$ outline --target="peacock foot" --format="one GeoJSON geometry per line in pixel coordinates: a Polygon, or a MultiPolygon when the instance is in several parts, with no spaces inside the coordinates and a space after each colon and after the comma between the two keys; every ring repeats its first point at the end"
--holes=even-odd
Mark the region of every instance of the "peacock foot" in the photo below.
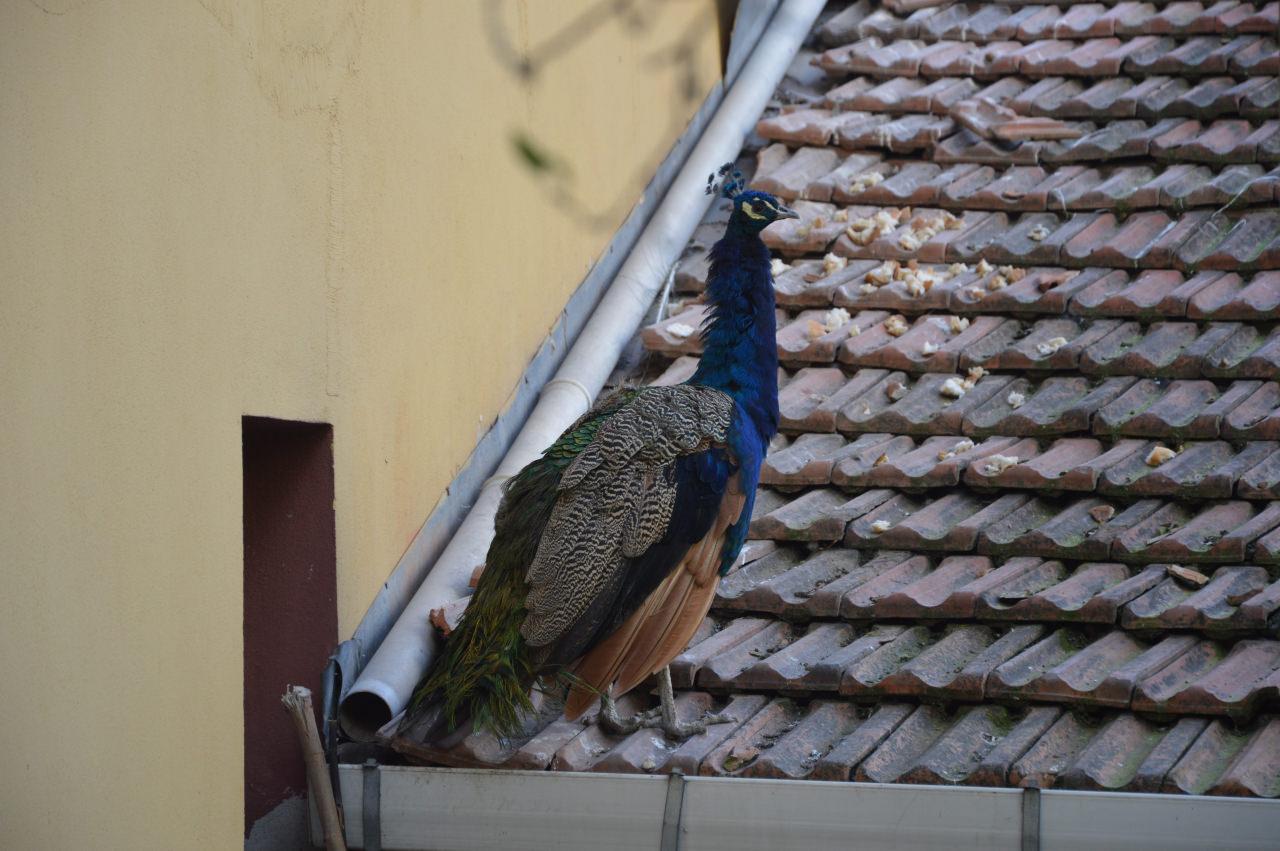
{"type": "Polygon", "coordinates": [[[606,694],[601,696],[601,709],[598,720],[600,725],[605,731],[615,735],[628,735],[643,727],[652,726],[652,722],[659,717],[662,708],[658,707],[624,717],[619,714],[614,700],[606,694]]]}
{"type": "Polygon", "coordinates": [[[722,723],[736,723],[738,719],[726,713],[717,713],[707,712],[700,718],[682,722],[675,718],[673,712],[669,718],[666,713],[646,723],[645,726],[662,729],[667,738],[678,741],[683,741],[693,736],[704,733],[709,726],[722,723]]]}
{"type": "Polygon", "coordinates": [[[680,741],[705,732],[708,726],[721,723],[736,722],[736,718],[726,713],[705,713],[698,719],[682,722],[678,719],[669,666],[662,668],[658,675],[658,688],[660,703],[658,708],[659,716],[647,726],[660,727],[668,738],[680,741]]]}

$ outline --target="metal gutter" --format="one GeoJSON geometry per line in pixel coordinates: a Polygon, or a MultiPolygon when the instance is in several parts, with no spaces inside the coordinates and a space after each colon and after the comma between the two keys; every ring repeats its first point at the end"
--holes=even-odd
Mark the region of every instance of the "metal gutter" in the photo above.
{"type": "Polygon", "coordinates": [[[494,474],[484,484],[465,518],[382,642],[340,705],[339,718],[344,731],[354,739],[369,740],[406,705],[413,688],[434,657],[439,641],[427,625],[429,611],[464,595],[474,567],[484,559],[503,482],[544,450],[554,439],[592,404],[712,199],[704,194],[707,175],[736,156],[823,7],[823,0],[786,0],[769,21],[751,55],[640,236],[554,376],[541,388],[541,395],[494,474]]]}
{"type": "Polygon", "coordinates": [[[1051,851],[1149,849],[1197,851],[1208,848],[1275,849],[1280,835],[1280,800],[1106,792],[824,782],[818,781],[665,776],[344,765],[339,770],[349,848],[364,848],[365,825],[374,823],[383,849],[474,849],[504,847],[528,849],[669,849],[673,840],[680,851],[772,851],[779,848],[938,849],[995,849],[1051,851]],[[366,814],[361,807],[369,780],[378,782],[379,812],[366,814]],[[1038,825],[1023,822],[1029,798],[1039,802],[1038,825]]]}

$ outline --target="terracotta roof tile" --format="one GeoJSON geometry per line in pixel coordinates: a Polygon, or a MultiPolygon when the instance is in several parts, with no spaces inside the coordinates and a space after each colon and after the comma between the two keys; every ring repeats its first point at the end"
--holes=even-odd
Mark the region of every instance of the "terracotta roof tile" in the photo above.
{"type": "Polygon", "coordinates": [[[678,688],[690,688],[703,665],[713,658],[750,639],[771,625],[773,621],[763,618],[734,618],[721,625],[719,629],[711,635],[698,641],[696,637],[689,647],[671,662],[671,672],[674,686],[678,688]]]}
{"type": "Polygon", "coordinates": [[[794,618],[833,617],[839,613],[839,588],[860,581],[868,581],[888,563],[884,560],[866,559],[857,551],[836,547],[819,551],[802,560],[796,559],[760,561],[770,572],[743,570],[745,582],[722,583],[718,596],[718,605],[794,618]],[[819,589],[829,589],[825,599],[813,600],[819,589]]]}
{"type": "Polygon", "coordinates": [[[1280,266],[1280,211],[1266,211],[1248,214],[1224,221],[1220,226],[1205,230],[1204,239],[1189,242],[1178,252],[1177,260],[1180,265],[1210,269],[1242,270],[1261,269],[1274,269],[1280,266]]]}
{"type": "Polygon", "coordinates": [[[708,776],[731,775],[739,772],[757,758],[761,751],[769,746],[785,732],[795,726],[799,719],[801,710],[794,702],[783,699],[774,699],[745,720],[718,746],[703,759],[697,773],[708,776]]]}
{"type": "MultiPolygon", "coordinates": [[[[1122,73],[1142,75],[1169,74],[1189,76],[1230,72],[1243,75],[1263,75],[1275,72],[1277,54],[1274,38],[1248,34],[1232,38],[1185,33],[1191,22],[1165,19],[1147,29],[1147,22],[1131,23],[1121,29],[1139,30],[1144,34],[1072,39],[1073,34],[1092,35],[1093,22],[1078,13],[1070,24],[1054,7],[1045,7],[1023,18],[1015,33],[1002,32],[994,35],[1013,35],[1018,41],[993,41],[983,45],[937,37],[955,34],[947,16],[935,15],[910,38],[869,36],[853,43],[830,49],[814,57],[813,62],[829,74],[858,74],[873,77],[913,77],[970,76],[981,79],[1017,74],[1035,78],[1059,75],[1073,77],[1114,77],[1122,73]],[[1180,39],[1159,33],[1164,30],[1190,36],[1180,39]]],[[[1106,32],[1106,20],[1098,28],[1099,34],[1106,32]]]]}
{"type": "Polygon", "coordinates": [[[663,321],[644,329],[641,333],[641,338],[648,349],[669,354],[701,354],[702,347],[699,331],[706,316],[706,305],[696,304],[663,321]]]}
{"type": "Polygon", "coordinates": [[[1157,642],[1147,642],[1121,630],[1109,632],[1091,643],[1079,632],[1072,629],[1061,629],[1047,636],[995,670],[987,684],[988,695],[1022,699],[1127,708],[1137,682],[1160,670],[1194,643],[1196,639],[1186,636],[1173,636],[1157,642]]]}
{"type": "Polygon", "coordinates": [[[1142,441],[1120,440],[1109,447],[1100,441],[1087,438],[1062,438],[1052,442],[1042,441],[1042,449],[1030,440],[1019,442],[1017,451],[1005,454],[1019,458],[1019,463],[1010,466],[973,464],[965,472],[965,482],[972,485],[1035,489],[1046,491],[1093,491],[1099,484],[1102,474],[1136,457],[1143,445],[1142,441]]]}
{"type": "Polygon", "coordinates": [[[1236,490],[1238,496],[1251,499],[1280,499],[1280,453],[1273,452],[1240,476],[1236,490]]]}
{"type": "MultiPolygon", "coordinates": [[[[1062,715],[1053,725],[1010,769],[1008,779],[1013,785],[1047,788],[1055,785],[1060,775],[1071,772],[1090,744],[1094,742],[1087,765],[1095,761],[1101,751],[1129,752],[1135,742],[1123,740],[1136,731],[1140,740],[1150,739],[1141,729],[1142,722],[1132,718],[1123,726],[1090,724],[1083,716],[1069,712],[1062,715]]],[[[1154,743],[1141,741],[1138,746],[1149,752],[1154,743]]],[[[1122,715],[1115,719],[1127,717],[1122,715]]]]}
{"type": "Polygon", "coordinates": [[[779,406],[781,414],[781,425],[784,430],[799,431],[824,431],[828,429],[816,428],[824,420],[830,420],[829,408],[824,410],[823,406],[836,391],[845,386],[846,380],[843,372],[835,368],[807,367],[797,371],[790,382],[779,392],[779,406]]]}
{"type": "Polygon", "coordinates": [[[1265,616],[1261,613],[1269,607],[1268,598],[1248,610],[1242,610],[1242,605],[1257,596],[1270,583],[1266,569],[1253,566],[1221,567],[1214,572],[1211,582],[1196,590],[1170,576],[1125,607],[1119,623],[1127,629],[1189,629],[1210,633],[1254,630],[1265,627],[1265,616]]]}
{"type": "Polygon", "coordinates": [[[828,110],[816,109],[804,109],[791,112],[784,112],[761,120],[755,130],[764,138],[778,141],[823,146],[831,142],[842,117],[828,110]]]}
{"type": "Polygon", "coordinates": [[[518,751],[513,759],[490,740],[476,749],[490,760],[468,760],[460,748],[440,756],[452,764],[499,765],[509,768],[583,768],[594,771],[665,772],[678,768],[686,773],[797,779],[997,785],[1003,784],[1275,797],[1280,791],[1280,761],[1276,758],[1280,721],[1267,717],[1241,727],[1216,720],[1189,718],[1163,725],[1123,711],[1099,718],[1046,705],[1016,710],[990,704],[948,709],[885,701],[869,709],[838,699],[799,701],[738,694],[722,706],[706,693],[692,692],[676,696],[681,714],[692,717],[711,706],[735,718],[674,746],[647,728],[623,738],[602,734],[597,727],[557,722],[547,729],[558,733],[560,739],[532,749],[542,754],[529,761],[518,751]]]}
{"type": "Polygon", "coordinates": [[[757,188],[788,200],[809,197],[804,193],[807,187],[833,171],[837,166],[841,158],[837,151],[827,148],[803,147],[786,157],[786,147],[778,143],[761,152],[760,161],[751,184],[753,188],[757,188]],[[774,168],[766,168],[766,151],[775,151],[780,148],[778,154],[786,158],[774,168]]]}
{"type": "Polygon", "coordinates": [[[959,624],[933,633],[922,627],[912,627],[846,669],[840,683],[841,694],[857,695],[926,696],[942,699],[973,701],[982,699],[984,682],[989,671],[1031,638],[1028,630],[1037,631],[1038,627],[1023,627],[1000,636],[990,628],[973,624],[959,624]]]}
{"type": "Polygon", "coordinates": [[[765,244],[787,256],[793,256],[809,253],[823,253],[830,244],[845,228],[845,223],[836,218],[837,208],[831,204],[808,201],[797,201],[791,206],[801,217],[795,220],[785,220],[775,223],[762,234],[765,244]]]}
{"type": "Polygon", "coordinates": [[[856,547],[885,547],[915,550],[939,550],[962,552],[973,550],[980,534],[1000,518],[1025,506],[1030,498],[1022,494],[1007,494],[996,499],[986,498],[967,492],[955,491],[935,499],[913,497],[903,494],[893,496],[865,514],[851,519],[844,537],[845,545],[856,547]],[[878,532],[881,523],[889,523],[889,528],[878,532]]]}
{"type": "Polygon", "coordinates": [[[941,557],[936,564],[925,558],[911,558],[901,551],[860,552],[836,547],[805,557],[791,548],[780,549],[731,573],[719,593],[718,607],[794,618],[913,619],[1118,623],[1128,629],[1188,629],[1216,635],[1264,630],[1276,611],[1279,592],[1262,568],[1247,566],[1219,567],[1205,587],[1200,590],[1168,575],[1163,565],[1132,569],[1113,562],[1087,563],[1073,570],[1060,561],[1017,555],[996,563],[987,557],[960,555],[941,557]]]}
{"type": "MultiPolygon", "coordinates": [[[[695,772],[708,753],[733,732],[734,726],[730,723],[710,725],[707,731],[673,747],[661,731],[646,728],[636,731],[603,755],[593,760],[588,770],[602,772],[647,773],[671,771],[676,768],[695,772]]],[[[683,692],[677,696],[677,714],[682,720],[697,718],[709,711],[719,711],[738,717],[735,713],[746,714],[755,710],[765,699],[757,696],[732,698],[724,707],[710,695],[700,692],[683,692]]]]}
{"type": "Polygon", "coordinates": [[[756,777],[800,779],[810,775],[824,755],[828,754],[834,745],[866,724],[859,709],[853,704],[840,701],[814,701],[799,722],[784,732],[765,749],[741,771],[741,776],[756,777]]]}
{"type": "Polygon", "coordinates": [[[874,14],[897,21],[895,17],[885,10],[876,8],[873,12],[870,2],[854,2],[824,20],[816,29],[817,41],[824,45],[837,45],[849,42],[859,37],[860,30],[864,28],[869,17],[874,14]]]}
{"type": "Polygon", "coordinates": [[[957,782],[973,770],[995,740],[993,731],[1004,728],[1002,713],[998,710],[973,709],[963,713],[956,724],[946,712],[922,706],[906,718],[875,752],[858,767],[853,779],[874,782],[957,782]]]}
{"type": "Polygon", "coordinates": [[[1227,414],[1221,429],[1222,436],[1229,439],[1244,439],[1275,440],[1280,439],[1280,385],[1275,382],[1237,382],[1231,386],[1249,394],[1227,414]]]}
{"type": "Polygon", "coordinates": [[[1110,720],[1093,739],[1080,752],[1071,768],[1061,774],[1057,784],[1066,788],[1103,790],[1122,789],[1133,785],[1166,737],[1167,728],[1132,715],[1122,714],[1110,720]]]}
{"type": "Polygon", "coordinates": [[[990,334],[966,349],[960,363],[962,367],[977,365],[993,370],[1072,370],[1080,368],[1082,355],[1088,357],[1114,339],[1127,337],[1130,323],[1107,319],[1086,322],[1064,317],[1039,320],[1029,325],[1014,321],[1006,336],[990,334]]]}
{"type": "Polygon", "coordinates": [[[883,322],[854,337],[847,337],[838,357],[842,363],[858,367],[865,366],[904,370],[910,372],[954,372],[970,347],[981,344],[985,339],[1000,333],[1001,327],[1011,321],[1001,317],[978,316],[971,320],[968,327],[958,332],[953,329],[949,319],[941,316],[921,316],[906,333],[894,337],[887,332],[883,322]]]}
{"type": "Polygon", "coordinates": [[[846,280],[850,280],[878,264],[868,261],[850,263],[843,269],[827,274],[821,260],[802,260],[791,265],[775,277],[775,293],[779,304],[787,308],[826,307],[832,303],[832,293],[846,280]]]}
{"type": "Polygon", "coordinates": [[[888,463],[894,458],[912,451],[916,447],[911,437],[880,434],[864,435],[858,436],[849,446],[849,450],[834,465],[831,475],[831,483],[841,487],[857,487],[857,483],[866,481],[867,474],[879,466],[888,463]]]}
{"type": "Polygon", "coordinates": [[[1003,631],[990,626],[959,623],[932,628],[873,626],[863,630],[841,623],[814,623],[804,628],[776,621],[707,657],[695,672],[698,685],[718,691],[743,689],[800,693],[831,692],[862,698],[903,697],[970,702],[1006,699],[1116,707],[1166,714],[1248,715],[1258,703],[1275,700],[1280,679],[1280,641],[1246,639],[1230,646],[1184,634],[1147,640],[1123,630],[1112,630],[1093,640],[1075,626],[1049,631],[1038,625],[1015,626],[1003,631]]]}
{"type": "Polygon", "coordinates": [[[852,779],[853,769],[869,755],[907,718],[915,711],[914,705],[901,703],[883,703],[843,738],[834,742],[826,753],[819,756],[811,775],[813,779],[846,780],[852,779]]]}
{"type": "Polygon", "coordinates": [[[883,160],[881,154],[873,152],[860,152],[848,155],[832,170],[808,184],[804,191],[805,197],[823,201],[833,200],[839,203],[847,203],[857,198],[856,194],[849,191],[853,183],[859,176],[873,172],[883,175],[890,172],[893,166],[883,160]]]}
{"type": "MultiPolygon", "coordinates": [[[[805,433],[781,448],[771,449],[763,465],[761,476],[762,484],[793,486],[819,485],[829,483],[835,462],[849,446],[841,435],[805,433]]],[[[873,434],[863,437],[880,437],[873,434]]]]}
{"type": "Polygon", "coordinates": [[[777,337],[779,358],[787,365],[832,363],[845,342],[871,328],[878,327],[879,323],[888,318],[888,314],[879,315],[870,311],[861,311],[855,316],[829,310],[810,310],[800,312],[785,325],[779,327],[777,337]]]}
{"type": "Polygon", "coordinates": [[[1098,560],[1107,559],[1114,538],[1140,515],[1141,509],[1122,510],[1100,499],[1084,498],[1066,502],[1044,498],[1028,499],[982,531],[977,547],[978,552],[1013,555],[1030,555],[1098,560]],[[1096,518],[1104,506],[1115,512],[1109,521],[1101,522],[1096,518]]]}
{"type": "Polygon", "coordinates": [[[855,310],[873,310],[880,309],[908,314],[929,310],[946,310],[957,288],[976,282],[976,277],[967,271],[953,274],[945,264],[919,264],[931,286],[921,295],[918,288],[909,289],[905,274],[883,286],[867,285],[866,274],[881,266],[881,262],[863,261],[859,267],[861,275],[845,282],[833,294],[834,305],[855,310]]]}
{"type": "Polygon", "coordinates": [[[1085,563],[1069,574],[1061,561],[1042,561],[1036,558],[1012,558],[1005,565],[1017,565],[1020,569],[1005,583],[990,590],[979,598],[975,606],[975,615],[982,620],[1087,623],[1114,623],[1121,606],[1130,598],[1139,595],[1144,584],[1131,581],[1129,568],[1117,563],[1085,563]]]}
{"type": "Polygon", "coordinates": [[[985,706],[963,710],[951,728],[934,742],[898,780],[904,782],[940,784],[961,782],[985,785],[991,782],[987,777],[993,774],[1003,775],[1013,757],[1008,743],[1031,739],[1051,718],[1035,710],[1023,717],[1002,707],[985,706]]]}
{"type": "Polygon", "coordinates": [[[1280,524],[1280,503],[1259,509],[1255,503],[1235,501],[1210,504],[1198,509],[1179,502],[1168,503],[1116,537],[1111,548],[1112,556],[1124,560],[1192,562],[1197,561],[1222,562],[1245,560],[1254,541],[1280,524]]]}
{"type": "MultiPolygon", "coordinates": [[[[1065,312],[1073,294],[1100,280],[1126,279],[1126,273],[1099,268],[1072,270],[1052,266],[1044,268],[1029,268],[1025,277],[997,291],[982,292],[980,287],[975,294],[972,288],[962,290],[952,299],[951,308],[957,311],[982,310],[1015,314],[1060,314],[1065,312]]],[[[1003,243],[998,240],[983,253],[992,262],[1015,262],[1007,254],[1002,255],[998,248],[1003,243]]]]}
{"type": "Polygon", "coordinates": [[[922,440],[917,448],[903,452],[883,452],[871,466],[854,474],[842,473],[840,485],[844,487],[885,487],[904,488],[947,487],[959,484],[962,474],[982,459],[994,454],[1017,456],[1028,451],[1026,442],[1010,437],[993,437],[964,449],[974,442],[959,437],[937,436],[922,440]]]}
{"type": "Polygon", "coordinates": [[[770,540],[756,540],[753,544],[769,544],[769,550],[757,558],[734,567],[718,586],[717,595],[719,607],[779,614],[781,605],[776,594],[770,594],[763,590],[777,577],[789,575],[790,570],[800,563],[802,556],[795,548],[780,546],[770,540]],[[772,610],[776,602],[779,611],[772,610]]]}
{"type": "Polygon", "coordinates": [[[1202,730],[1167,775],[1160,791],[1175,793],[1249,795],[1276,797],[1280,792],[1280,762],[1276,759],[1280,751],[1280,722],[1269,719],[1255,725],[1255,729],[1242,729],[1219,720],[1198,725],[1202,730]]]}
{"type": "MultiPolygon", "coordinates": [[[[833,541],[846,537],[845,525],[850,522],[874,513],[873,521],[883,515],[892,514],[893,508],[879,510],[883,503],[901,499],[888,490],[878,489],[864,492],[851,499],[835,490],[817,490],[806,492],[803,496],[776,509],[752,522],[752,534],[760,537],[781,540],[833,541]]],[[[892,538],[897,539],[908,533],[902,532],[892,538]]]]}
{"type": "Polygon", "coordinates": [[[1134,709],[1140,711],[1189,713],[1214,715],[1231,714],[1247,714],[1253,704],[1261,700],[1274,698],[1280,665],[1280,641],[1241,640],[1227,650],[1223,644],[1209,641],[1198,642],[1177,660],[1139,685],[1133,700],[1134,709]]]}
{"type": "MultiPolygon", "coordinates": [[[[1180,272],[1171,271],[1145,271],[1132,278],[1126,275],[1108,276],[1092,283],[1072,298],[1070,312],[1084,315],[1129,316],[1148,318],[1181,316],[1185,314],[1187,294],[1183,287],[1186,281],[1180,272]]],[[[1208,281],[1200,281],[1203,286],[1208,281]]]]}
{"type": "Polygon", "coordinates": [[[1004,384],[990,404],[980,407],[964,418],[963,434],[983,436],[997,434],[1024,436],[1045,436],[1087,431],[1098,413],[1114,400],[1130,391],[1136,380],[1130,377],[1114,377],[1095,382],[1083,377],[1065,377],[1054,376],[1034,385],[1023,377],[1004,384]],[[1015,406],[1009,397],[1016,394],[1024,398],[1023,403],[1015,406]]]}
{"type": "Polygon", "coordinates": [[[1140,448],[1121,461],[1109,467],[1098,484],[1099,492],[1112,495],[1173,496],[1199,498],[1228,498],[1243,475],[1274,454],[1280,444],[1264,442],[1250,442],[1237,449],[1223,441],[1185,443],[1183,451],[1170,460],[1154,468],[1145,461],[1156,443],[1140,443],[1140,448]]]}
{"type": "Polygon", "coordinates": [[[1097,411],[1093,424],[1094,433],[1144,437],[1204,439],[1226,436],[1223,427],[1227,416],[1259,387],[1259,381],[1234,381],[1220,388],[1211,381],[1197,380],[1177,380],[1166,383],[1145,379],[1133,383],[1128,390],[1097,411]]]}
{"type": "MultiPolygon", "coordinates": [[[[868,554],[864,570],[832,584],[815,593],[813,607],[817,612],[831,609],[833,601],[837,612],[845,619],[861,620],[872,618],[876,601],[884,596],[927,575],[933,565],[928,558],[899,551],[887,551],[868,554]]],[[[876,639],[871,649],[895,637],[904,627],[887,627],[883,629],[874,629],[858,641],[876,639]]]]}

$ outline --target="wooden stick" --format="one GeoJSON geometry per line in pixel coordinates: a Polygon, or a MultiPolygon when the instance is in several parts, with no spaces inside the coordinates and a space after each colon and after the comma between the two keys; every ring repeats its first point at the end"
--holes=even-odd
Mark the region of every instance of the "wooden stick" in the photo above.
{"type": "Polygon", "coordinates": [[[321,822],[327,851],[347,851],[345,840],[324,755],[315,721],[311,691],[306,687],[290,685],[281,699],[293,719],[302,749],[310,788],[321,822]]]}

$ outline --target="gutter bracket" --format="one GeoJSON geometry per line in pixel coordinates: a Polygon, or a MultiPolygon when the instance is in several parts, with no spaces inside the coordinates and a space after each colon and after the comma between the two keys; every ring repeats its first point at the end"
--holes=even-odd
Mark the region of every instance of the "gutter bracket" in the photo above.
{"type": "Polygon", "coordinates": [[[1039,788],[1030,787],[1022,789],[1021,796],[1021,851],[1039,851],[1040,847],[1041,797],[1039,788]]]}
{"type": "Polygon", "coordinates": [[[381,809],[380,770],[376,759],[368,759],[362,766],[362,848],[366,851],[382,851],[381,838],[381,809]]]}
{"type": "Polygon", "coordinates": [[[683,771],[677,768],[669,775],[663,817],[660,847],[661,851],[678,851],[682,817],[683,802],[686,779],[683,771]]]}

